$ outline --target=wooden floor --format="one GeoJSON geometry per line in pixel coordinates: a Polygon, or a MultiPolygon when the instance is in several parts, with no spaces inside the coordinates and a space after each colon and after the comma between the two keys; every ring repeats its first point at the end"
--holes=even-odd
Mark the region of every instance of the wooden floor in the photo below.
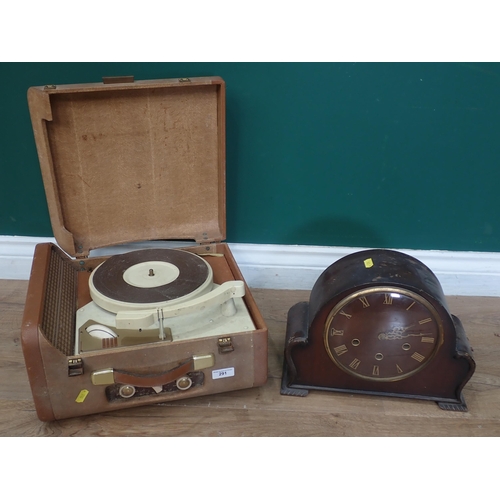
{"type": "Polygon", "coordinates": [[[500,298],[471,297],[448,297],[450,310],[461,319],[473,348],[477,367],[475,374],[464,390],[464,395],[469,408],[468,413],[444,412],[433,402],[319,392],[312,391],[306,398],[280,396],[280,386],[287,310],[296,302],[308,299],[308,291],[252,290],[269,329],[269,379],[264,387],[170,403],[125,410],[49,423],[40,422],[36,416],[25,369],[20,340],[20,329],[27,286],[27,281],[0,281],[0,436],[500,436],[500,298]]]}

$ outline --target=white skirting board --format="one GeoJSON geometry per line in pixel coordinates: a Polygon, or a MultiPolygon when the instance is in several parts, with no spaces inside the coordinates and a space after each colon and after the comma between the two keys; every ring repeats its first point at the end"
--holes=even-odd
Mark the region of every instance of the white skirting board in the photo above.
{"type": "MultiPolygon", "coordinates": [[[[323,247],[315,246],[229,243],[231,250],[249,286],[255,288],[310,290],[323,270],[343,256],[363,249],[362,248],[340,247],[323,247]]],[[[419,250],[397,249],[420,260],[434,272],[440,281],[446,295],[475,296],[500,296],[500,253],[443,251],[439,250],[419,250]]],[[[0,236],[0,279],[12,279],[25,280],[29,278],[34,248],[37,243],[49,241],[55,243],[54,238],[46,238],[15,236],[0,236]]],[[[165,242],[146,242],[96,250],[90,255],[108,255],[148,247],[166,246],[165,242]]],[[[177,242],[174,247],[193,243],[177,242]]]]}

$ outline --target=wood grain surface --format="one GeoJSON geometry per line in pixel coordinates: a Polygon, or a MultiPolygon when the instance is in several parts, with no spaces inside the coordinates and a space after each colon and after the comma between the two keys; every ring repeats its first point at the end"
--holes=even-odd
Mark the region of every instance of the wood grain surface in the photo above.
{"type": "Polygon", "coordinates": [[[287,310],[296,302],[308,299],[308,291],[269,290],[257,289],[251,290],[269,328],[269,379],[263,387],[222,394],[47,423],[38,420],[32,400],[21,348],[20,329],[28,281],[5,281],[0,281],[0,436],[366,436],[500,436],[500,298],[480,297],[447,297],[451,311],[461,319],[474,350],[477,370],[463,392],[469,408],[467,413],[445,412],[432,402],[381,397],[341,394],[313,391],[305,398],[281,396],[280,389],[287,310]]]}

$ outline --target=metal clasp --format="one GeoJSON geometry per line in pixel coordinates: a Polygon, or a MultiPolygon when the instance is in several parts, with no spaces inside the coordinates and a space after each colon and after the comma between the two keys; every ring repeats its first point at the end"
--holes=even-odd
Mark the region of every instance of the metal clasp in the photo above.
{"type": "Polygon", "coordinates": [[[68,360],[68,375],[69,377],[82,375],[84,373],[83,366],[83,362],[82,358],[74,358],[68,360]]]}
{"type": "Polygon", "coordinates": [[[232,352],[234,351],[234,346],[232,345],[232,341],[231,337],[222,337],[218,339],[218,345],[219,353],[222,354],[232,352]]]}

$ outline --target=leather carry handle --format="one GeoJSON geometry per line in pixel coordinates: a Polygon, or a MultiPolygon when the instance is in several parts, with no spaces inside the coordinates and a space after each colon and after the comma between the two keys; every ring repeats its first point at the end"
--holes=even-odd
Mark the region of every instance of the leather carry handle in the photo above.
{"type": "Polygon", "coordinates": [[[114,370],[114,377],[115,383],[122,384],[132,385],[136,387],[149,387],[162,386],[176,380],[186,374],[190,371],[194,371],[194,363],[192,358],[187,361],[168,371],[163,373],[150,375],[141,375],[119,370],[114,370]]]}
{"type": "Polygon", "coordinates": [[[190,371],[200,370],[211,367],[215,364],[215,357],[213,353],[206,355],[197,355],[181,362],[176,367],[164,372],[153,374],[138,374],[122,370],[118,370],[111,368],[95,371],[91,375],[91,380],[93,385],[110,385],[115,384],[132,385],[136,387],[153,387],[162,386],[178,379],[190,371]]]}

